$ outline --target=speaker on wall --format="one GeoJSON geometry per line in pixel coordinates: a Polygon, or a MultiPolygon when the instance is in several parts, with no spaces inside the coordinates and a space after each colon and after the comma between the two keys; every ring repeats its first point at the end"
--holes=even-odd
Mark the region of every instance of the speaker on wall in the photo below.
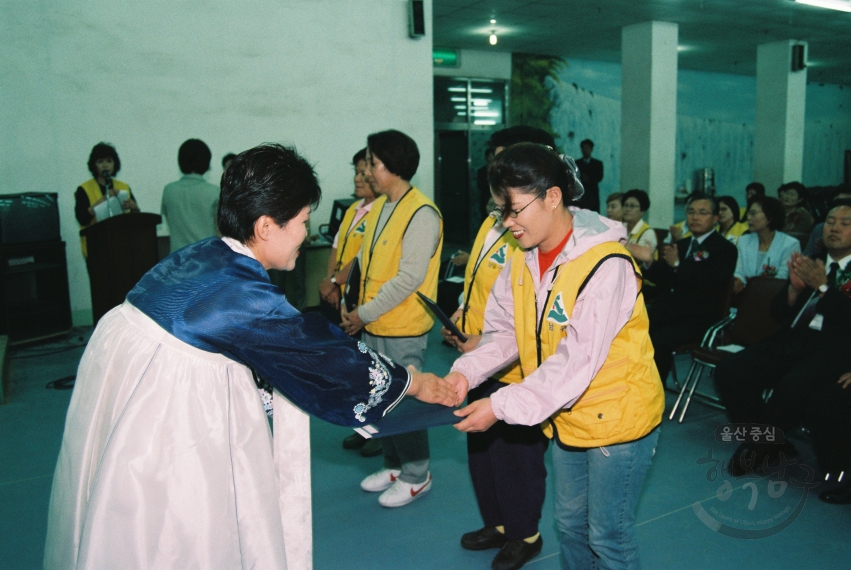
{"type": "Polygon", "coordinates": [[[804,69],[807,67],[806,60],[806,46],[803,44],[794,44],[791,49],[791,71],[796,72],[804,69]]]}
{"type": "Polygon", "coordinates": [[[418,38],[425,35],[425,27],[424,4],[424,0],[409,0],[409,34],[411,38],[418,38]]]}

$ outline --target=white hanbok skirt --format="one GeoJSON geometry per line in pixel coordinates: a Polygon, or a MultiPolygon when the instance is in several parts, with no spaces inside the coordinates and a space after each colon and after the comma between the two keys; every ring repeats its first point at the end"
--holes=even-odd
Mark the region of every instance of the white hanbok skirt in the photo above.
{"type": "Polygon", "coordinates": [[[220,569],[239,568],[309,570],[312,566],[309,417],[275,393],[274,441],[250,369],[222,355],[201,351],[175,338],[127,302],[102,317],[80,363],[52,487],[44,565],[48,569],[220,569]]]}

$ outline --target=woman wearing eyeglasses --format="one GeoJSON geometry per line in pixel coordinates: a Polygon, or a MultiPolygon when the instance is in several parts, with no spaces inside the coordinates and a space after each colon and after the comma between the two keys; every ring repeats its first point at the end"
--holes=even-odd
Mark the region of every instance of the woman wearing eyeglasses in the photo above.
{"type": "Polygon", "coordinates": [[[627,228],[628,238],[626,247],[635,258],[643,262],[647,266],[652,263],[658,245],[655,231],[643,218],[650,206],[650,201],[646,192],[639,189],[633,189],[626,192],[622,197],[622,216],[627,228]]]}
{"type": "Polygon", "coordinates": [[[499,420],[510,424],[541,425],[546,435],[555,440],[553,459],[556,497],[555,514],[561,534],[561,554],[564,567],[577,568],[637,566],[638,554],[634,530],[634,512],[656,444],[664,405],[663,388],[654,363],[638,267],[621,242],[627,238],[624,226],[589,211],[567,207],[583,192],[570,160],[564,162],[556,153],[540,145],[520,143],[497,155],[488,173],[495,204],[503,208],[503,223],[520,245],[495,282],[486,308],[483,336],[476,349],[458,358],[447,378],[455,385],[459,399],[518,356],[524,379],[456,412],[463,420],[455,427],[464,432],[486,431],[499,420]]]}

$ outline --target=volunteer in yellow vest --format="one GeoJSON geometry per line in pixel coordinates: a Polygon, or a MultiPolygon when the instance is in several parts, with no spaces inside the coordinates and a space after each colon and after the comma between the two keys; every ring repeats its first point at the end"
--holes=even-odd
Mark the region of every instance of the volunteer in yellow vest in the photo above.
{"type": "Polygon", "coordinates": [[[524,143],[510,147],[496,157],[488,172],[495,203],[503,209],[503,222],[521,245],[495,283],[486,309],[483,339],[475,349],[457,360],[447,378],[456,386],[458,398],[519,356],[525,379],[455,412],[464,419],[456,426],[464,432],[488,430],[496,421],[527,425],[541,424],[546,434],[554,440],[555,514],[561,534],[561,555],[564,568],[639,567],[634,528],[634,513],[657,440],[664,404],[663,388],[654,363],[638,267],[622,244],[627,237],[623,226],[589,211],[566,206],[583,192],[575,177],[572,159],[563,159],[545,146],[524,143]]]}
{"type": "Polygon", "coordinates": [[[648,266],[656,256],[656,252],[658,244],[655,231],[643,218],[650,206],[649,197],[645,191],[638,189],[632,189],[622,195],[622,216],[627,228],[628,236],[626,246],[635,259],[650,259],[644,262],[644,267],[648,266]]]}
{"type": "MultiPolygon", "coordinates": [[[[354,195],[359,199],[348,208],[344,215],[332,245],[327,270],[327,276],[318,284],[321,300],[320,311],[328,320],[337,325],[341,324],[340,302],[351,267],[352,260],[356,258],[360,249],[366,227],[365,215],[371,210],[377,196],[366,178],[366,147],[354,154],[352,162],[355,168],[354,181],[355,190],[354,195]]],[[[343,449],[360,450],[360,454],[365,457],[372,457],[382,454],[381,442],[374,438],[369,440],[355,432],[343,439],[343,449]]]]}
{"type": "MultiPolygon", "coordinates": [[[[493,569],[519,568],[540,553],[543,542],[538,529],[546,491],[546,470],[544,458],[549,442],[538,426],[514,425],[500,421],[483,433],[467,433],[468,466],[484,528],[464,534],[461,539],[462,547],[469,550],[500,549],[493,561],[493,569]]],[[[452,318],[468,340],[464,343],[444,328],[440,330],[446,340],[463,353],[473,350],[481,338],[484,322],[485,307],[494,282],[519,245],[511,233],[502,224],[499,209],[494,209],[482,225],[473,245],[465,276],[463,302],[452,318]]],[[[527,126],[514,126],[494,133],[488,143],[496,155],[511,145],[522,142],[533,142],[555,147],[553,136],[541,129],[527,126]]],[[[508,385],[522,381],[519,363],[515,361],[469,392],[468,403],[485,398],[508,385]]]]}
{"type": "Polygon", "coordinates": [[[335,324],[339,324],[339,310],[340,300],[352,261],[359,253],[366,226],[365,216],[370,211],[377,196],[366,178],[366,147],[354,155],[352,163],[355,168],[354,179],[355,197],[359,199],[346,210],[332,245],[326,275],[319,285],[320,298],[333,307],[336,318],[335,324]]]}
{"type": "MultiPolygon", "coordinates": [[[[431,298],[435,297],[442,244],[442,219],[437,207],[421,192],[410,184],[419,164],[419,153],[416,143],[405,134],[395,130],[371,134],[367,140],[367,178],[379,196],[366,219],[366,228],[358,260],[361,268],[360,305],[349,314],[341,303],[342,329],[352,336],[363,328],[362,343],[399,363],[422,370],[428,331],[433,327],[433,318],[416,295],[417,291],[431,298]]],[[[424,430],[403,435],[381,438],[385,467],[361,481],[362,490],[382,493],[378,501],[384,507],[399,507],[419,498],[430,490],[428,433],[424,430]]]]}
{"type": "MultiPolygon", "coordinates": [[[[122,203],[122,213],[135,212],[139,210],[128,184],[112,178],[120,169],[121,164],[115,148],[110,144],[101,142],[93,147],[87,165],[93,177],[79,186],[75,193],[75,215],[82,229],[98,222],[95,212],[94,207],[104,202],[107,189],[110,196],[117,196],[117,193],[123,190],[127,191],[130,197],[122,203]]],[[[81,238],[81,246],[83,255],[87,258],[87,251],[85,238],[81,238]]]]}

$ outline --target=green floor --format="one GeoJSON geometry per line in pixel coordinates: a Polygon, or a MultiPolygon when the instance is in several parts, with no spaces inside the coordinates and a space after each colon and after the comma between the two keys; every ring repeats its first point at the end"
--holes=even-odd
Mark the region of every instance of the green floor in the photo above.
{"type": "MultiPolygon", "coordinates": [[[[702,458],[727,459],[733,445],[714,442],[715,427],[726,422],[722,412],[694,403],[682,425],[664,420],[656,456],[639,506],[637,530],[643,566],[648,569],[716,569],[851,568],[851,506],[824,505],[816,496],[821,487],[810,490],[796,485],[791,478],[802,479],[805,472],[792,467],[783,482],[735,480],[730,483],[708,463],[697,463],[702,458]]],[[[359,480],[380,466],[380,458],[366,459],[339,447],[348,430],[317,421],[312,425],[314,509],[314,558],[316,570],[357,569],[372,570],[487,569],[496,551],[466,552],[458,544],[461,533],[481,527],[467,471],[464,436],[448,426],[431,431],[433,488],[427,496],[401,509],[382,509],[374,496],[360,491],[359,480]]],[[[10,351],[13,377],[11,401],[0,409],[0,569],[40,569],[51,480],[71,392],[44,388],[48,382],[74,373],[83,349],[75,348],[90,331],[83,330],[65,341],[10,351]]],[[[542,518],[543,552],[526,567],[532,570],[554,570],[560,567],[550,492],[542,518]]],[[[434,333],[426,360],[427,369],[440,373],[447,370],[456,353],[440,344],[434,333]]],[[[801,463],[815,466],[807,441],[797,437],[801,463]]]]}

